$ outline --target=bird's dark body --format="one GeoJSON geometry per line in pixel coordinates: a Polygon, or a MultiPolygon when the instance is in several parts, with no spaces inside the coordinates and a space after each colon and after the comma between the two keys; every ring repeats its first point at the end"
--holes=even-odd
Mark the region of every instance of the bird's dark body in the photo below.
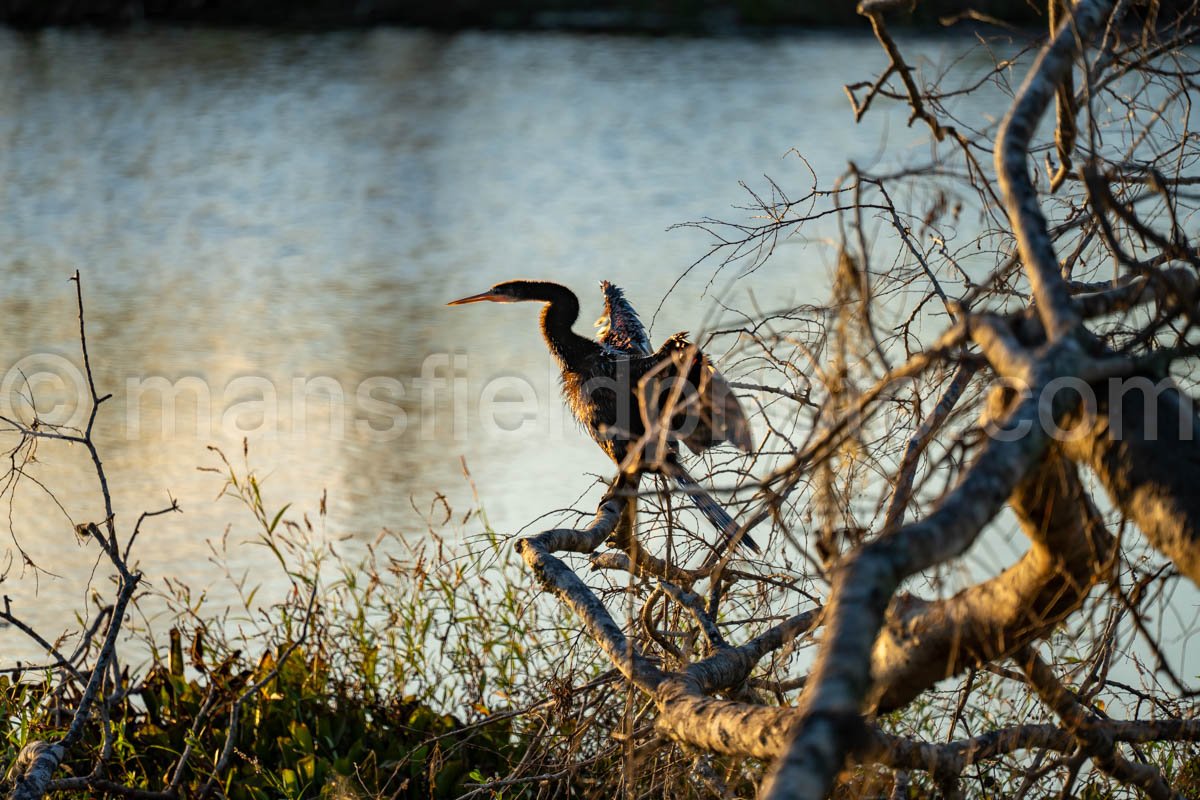
{"type": "MultiPolygon", "coordinates": [[[[684,441],[695,453],[726,440],[749,450],[749,431],[728,386],[682,333],[669,337],[657,351],[651,352],[648,336],[620,289],[605,282],[606,313],[598,325],[604,324],[599,341],[582,336],[572,330],[581,310],[576,295],[565,287],[551,282],[513,281],[494,286],[489,292],[465,298],[453,304],[487,300],[495,302],[538,301],[545,303],[541,316],[542,334],[560,369],[564,399],[577,420],[622,470],[622,480],[635,489],[640,473],[654,470],[672,475],[705,515],[729,537],[738,531],[730,516],[692,480],[678,463],[678,440],[684,441]],[[646,437],[646,420],[658,421],[657,409],[671,390],[670,435],[646,437]],[[696,414],[697,398],[709,401],[707,412],[696,414]],[[682,380],[684,391],[672,390],[673,383],[682,380]]],[[[741,540],[754,550],[758,548],[747,535],[741,540]]]]}
{"type": "Polygon", "coordinates": [[[575,295],[564,287],[550,282],[520,282],[531,298],[547,302],[541,314],[541,328],[545,342],[558,363],[564,399],[577,420],[609,456],[619,464],[624,461],[629,440],[644,433],[644,426],[639,430],[628,429],[623,436],[617,428],[621,405],[627,408],[636,401],[630,381],[632,369],[628,358],[616,356],[599,343],[575,333],[573,327],[579,316],[579,304],[575,295]],[[619,391],[623,384],[629,391],[619,391]]]}
{"type": "MultiPolygon", "coordinates": [[[[671,357],[674,344],[664,346],[659,353],[642,354],[630,353],[577,334],[572,328],[579,317],[579,303],[574,293],[556,283],[520,282],[530,297],[547,303],[541,314],[541,328],[544,340],[559,365],[563,398],[577,420],[604,451],[619,465],[626,466],[630,443],[639,441],[646,431],[640,404],[639,385],[643,377],[671,357]]],[[[672,441],[668,456],[673,457],[676,450],[672,441]]]]}
{"type": "MultiPolygon", "coordinates": [[[[623,397],[619,399],[617,387],[621,381],[622,366],[608,363],[584,363],[582,371],[564,367],[561,371],[562,390],[565,401],[577,420],[608,455],[619,465],[624,462],[628,453],[628,443],[645,433],[639,417],[636,429],[629,424],[622,426],[617,422],[623,397]]],[[[628,366],[623,370],[628,373],[628,366]]]]}

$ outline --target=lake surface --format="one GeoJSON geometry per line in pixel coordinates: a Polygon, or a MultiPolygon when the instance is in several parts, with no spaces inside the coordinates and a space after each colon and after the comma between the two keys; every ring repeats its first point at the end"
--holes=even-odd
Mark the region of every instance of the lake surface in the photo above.
{"type": "MultiPolygon", "coordinates": [[[[534,306],[443,306],[510,277],[550,278],[570,285],[583,297],[583,328],[599,313],[598,279],[621,284],[648,319],[659,305],[654,338],[727,320],[716,301],[777,307],[825,296],[831,251],[819,225],[788,243],[763,270],[741,283],[705,264],[675,283],[710,244],[703,232],[667,228],[704,217],[746,220],[741,180],[763,188],[765,174],[802,192],[812,181],[794,146],[827,185],[853,160],[874,165],[883,145],[903,159],[918,156],[926,131],[906,128],[904,109],[882,106],[856,127],[841,86],[877,75],[884,58],[870,38],[826,33],[767,40],[694,40],[555,35],[435,34],[397,30],[310,35],[152,29],[126,33],[0,33],[0,343],[6,404],[29,374],[44,412],[79,420],[63,381],[79,383],[79,358],[72,271],[83,273],[90,347],[99,391],[113,393],[96,426],[121,525],[175,496],[186,513],[152,519],[135,549],[154,588],[168,575],[202,588],[220,577],[207,545],[232,525],[233,536],[251,531],[249,516],[229,500],[214,502],[222,480],[196,467],[216,465],[210,444],[240,463],[244,436],[273,511],[288,502],[311,513],[328,490],[327,533],[367,542],[383,527],[418,538],[442,515],[438,492],[459,515],[473,506],[461,461],[466,460],[491,524],[508,533],[557,508],[593,506],[611,465],[562,413],[552,363],[539,338],[534,306]],[[162,387],[179,392],[163,414],[162,387]]],[[[51,631],[85,602],[98,551],[75,542],[71,524],[103,518],[95,482],[82,450],[45,443],[28,472],[51,489],[61,508],[31,481],[21,483],[11,501],[12,534],[45,574],[11,563],[0,591],[13,597],[14,609],[51,631]]],[[[910,40],[905,53],[928,70],[944,66],[974,44],[970,39],[910,40]]],[[[256,568],[262,550],[234,548],[234,571],[256,568]]],[[[957,110],[984,123],[1001,105],[957,110]]],[[[6,653],[23,648],[13,631],[3,631],[6,653]]]]}

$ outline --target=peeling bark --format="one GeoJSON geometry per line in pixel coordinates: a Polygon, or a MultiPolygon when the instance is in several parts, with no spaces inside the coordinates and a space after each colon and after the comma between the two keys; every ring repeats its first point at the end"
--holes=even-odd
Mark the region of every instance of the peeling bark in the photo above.
{"type": "Polygon", "coordinates": [[[12,768],[16,780],[14,788],[10,796],[10,800],[38,800],[43,797],[53,776],[66,752],[65,748],[57,744],[52,744],[42,741],[34,741],[26,745],[20,752],[12,768]]]}

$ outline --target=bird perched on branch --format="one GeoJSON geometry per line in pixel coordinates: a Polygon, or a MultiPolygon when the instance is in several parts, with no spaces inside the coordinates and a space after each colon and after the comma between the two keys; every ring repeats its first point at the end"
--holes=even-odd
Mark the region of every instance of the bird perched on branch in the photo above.
{"type": "MultiPolygon", "coordinates": [[[[449,306],[480,302],[544,302],[541,318],[543,337],[560,368],[565,399],[576,418],[621,469],[616,488],[635,491],[642,473],[655,472],[670,476],[717,529],[729,540],[736,538],[740,528],[727,512],[691,478],[678,460],[678,441],[696,453],[726,441],[747,452],[752,448],[748,423],[729,384],[684,333],[673,334],[655,352],[637,315],[618,287],[604,281],[605,313],[597,323],[599,341],[578,334],[572,329],[581,311],[577,296],[566,287],[552,282],[518,280],[498,284],[484,292],[450,302],[449,306]]],[[[758,553],[760,548],[744,533],[738,541],[758,553]]]]}

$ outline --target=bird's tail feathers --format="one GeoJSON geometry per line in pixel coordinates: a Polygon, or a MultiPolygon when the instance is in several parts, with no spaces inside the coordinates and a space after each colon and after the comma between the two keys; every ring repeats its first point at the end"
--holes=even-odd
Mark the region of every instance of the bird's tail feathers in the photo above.
{"type": "MultiPolygon", "coordinates": [[[[680,466],[676,464],[671,472],[677,484],[688,496],[697,508],[725,537],[727,541],[732,540],[738,533],[740,526],[718,502],[709,494],[680,466]]],[[[746,546],[755,553],[761,553],[760,548],[747,532],[740,538],[739,544],[746,546]]]]}

